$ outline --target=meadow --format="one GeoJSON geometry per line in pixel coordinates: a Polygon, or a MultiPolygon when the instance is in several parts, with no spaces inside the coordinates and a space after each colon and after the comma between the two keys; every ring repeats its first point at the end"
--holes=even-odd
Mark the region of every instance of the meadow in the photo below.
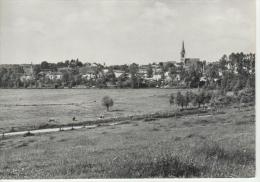
{"type": "Polygon", "coordinates": [[[102,114],[106,118],[122,116],[122,117],[130,115],[152,113],[158,111],[168,111],[174,108],[169,106],[169,94],[177,92],[177,90],[169,89],[91,89],[0,89],[0,132],[9,131],[13,128],[15,130],[26,130],[26,128],[31,128],[46,124],[64,124],[71,123],[74,116],[76,116],[77,122],[98,119],[102,114]],[[106,112],[106,109],[101,104],[101,98],[108,95],[113,98],[115,105],[111,108],[111,112],[106,112]],[[55,121],[50,123],[50,119],[55,121]]]}
{"type": "Polygon", "coordinates": [[[18,136],[6,138],[0,141],[0,178],[119,178],[160,177],[253,177],[255,170],[255,111],[253,105],[239,110],[230,106],[224,113],[201,117],[196,115],[192,116],[188,116],[149,120],[126,121],[120,124],[113,126],[101,126],[94,129],[84,129],[44,134],[38,134],[26,137],[18,136]]]}
{"type": "MultiPolygon", "coordinates": [[[[110,126],[105,124],[92,129],[84,128],[73,130],[40,134],[4,137],[0,139],[0,179],[57,178],[133,178],[190,177],[255,177],[255,105],[246,105],[240,108],[235,105],[230,105],[218,112],[208,113],[204,115],[193,114],[163,118],[156,118],[120,121],[117,125],[110,126]]],[[[29,126],[35,122],[44,122],[50,117],[60,118],[64,122],[71,122],[70,117],[77,111],[82,120],[89,119],[96,117],[101,113],[105,113],[106,117],[162,111],[176,110],[174,106],[169,106],[169,95],[177,91],[168,89],[134,90],[82,90],[13,90],[7,93],[1,90],[1,112],[1,127],[3,129],[10,127],[5,119],[9,118],[10,126],[29,126]],[[115,104],[111,112],[106,113],[99,100],[104,95],[108,95],[115,99],[115,104]],[[83,104],[85,108],[72,105],[61,105],[69,103],[83,104]],[[87,107],[88,103],[92,103],[91,107],[87,107]],[[52,106],[42,104],[57,104],[52,106]],[[20,115],[14,115],[16,110],[20,115]],[[35,121],[39,117],[40,121],[35,121]]]]}

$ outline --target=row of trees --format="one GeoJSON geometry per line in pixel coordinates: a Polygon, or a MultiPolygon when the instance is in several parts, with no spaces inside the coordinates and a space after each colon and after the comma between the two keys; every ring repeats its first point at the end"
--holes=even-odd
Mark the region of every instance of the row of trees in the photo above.
{"type": "Polygon", "coordinates": [[[11,67],[7,68],[3,67],[0,68],[0,88],[6,88],[21,87],[22,85],[20,78],[20,76],[24,74],[24,71],[22,67],[18,65],[11,67]]]}
{"type": "Polygon", "coordinates": [[[180,92],[177,92],[177,94],[171,94],[169,100],[170,105],[176,104],[177,106],[182,108],[191,106],[198,106],[199,109],[201,106],[205,107],[206,105],[209,106],[216,108],[220,108],[224,106],[226,106],[230,104],[235,103],[239,105],[247,103],[254,103],[255,101],[255,89],[251,87],[250,87],[242,89],[237,93],[239,94],[228,95],[222,90],[209,91],[204,89],[196,93],[195,93],[191,91],[186,91],[184,95],[180,92]]]}
{"type": "Polygon", "coordinates": [[[191,91],[186,91],[185,94],[182,94],[179,90],[176,95],[171,93],[169,101],[171,105],[175,104],[180,107],[182,108],[186,107],[187,108],[191,104],[194,106],[198,106],[200,109],[201,105],[204,106],[207,104],[209,104],[212,96],[212,92],[207,91],[203,90],[198,93],[195,93],[191,91]]]}
{"type": "MultiPolygon", "coordinates": [[[[241,90],[238,95],[228,96],[226,94],[223,90],[209,91],[204,89],[199,91],[196,93],[191,91],[187,91],[183,94],[179,91],[175,94],[171,94],[169,100],[170,105],[174,105],[175,104],[183,109],[185,107],[187,108],[191,106],[189,105],[196,106],[199,108],[202,106],[204,107],[207,105],[218,109],[218,108],[229,105],[229,104],[233,103],[248,103],[255,102],[255,90],[252,88],[246,88],[242,90],[241,90]]],[[[106,107],[107,111],[109,111],[109,108],[113,106],[114,102],[112,98],[108,96],[104,96],[102,99],[102,105],[106,107]]]]}

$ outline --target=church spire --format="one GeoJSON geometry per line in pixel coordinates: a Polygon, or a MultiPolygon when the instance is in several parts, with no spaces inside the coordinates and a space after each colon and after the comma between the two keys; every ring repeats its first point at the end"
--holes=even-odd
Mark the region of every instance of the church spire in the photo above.
{"type": "Polygon", "coordinates": [[[185,54],[184,41],[182,41],[182,45],[181,56],[181,61],[184,61],[185,59],[185,54]]]}

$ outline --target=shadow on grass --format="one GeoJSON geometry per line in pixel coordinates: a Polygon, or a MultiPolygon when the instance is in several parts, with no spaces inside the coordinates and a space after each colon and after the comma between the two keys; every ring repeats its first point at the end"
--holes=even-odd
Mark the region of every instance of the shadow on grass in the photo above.
{"type": "Polygon", "coordinates": [[[114,109],[112,110],[108,111],[110,112],[123,112],[125,110],[121,109],[114,109]]]}

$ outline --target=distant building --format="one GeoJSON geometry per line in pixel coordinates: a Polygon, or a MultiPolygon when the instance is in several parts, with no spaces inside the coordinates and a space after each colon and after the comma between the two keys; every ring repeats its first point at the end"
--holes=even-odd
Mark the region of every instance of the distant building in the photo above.
{"type": "Polygon", "coordinates": [[[152,78],[152,79],[157,81],[161,79],[163,77],[159,74],[154,74],[152,78]]]}
{"type": "Polygon", "coordinates": [[[184,65],[185,68],[187,68],[191,66],[196,66],[200,61],[200,59],[198,58],[186,58],[186,53],[184,45],[184,40],[182,43],[182,48],[180,54],[181,55],[180,60],[184,65]]]}
{"type": "MultiPolygon", "coordinates": [[[[60,72],[69,72],[73,70],[71,67],[60,67],[62,68],[57,68],[57,71],[60,72]]],[[[50,70],[48,70],[48,71],[52,71],[50,70]]],[[[46,70],[46,71],[47,71],[47,70],[46,70]]]]}
{"type": "Polygon", "coordinates": [[[118,78],[125,73],[123,72],[125,71],[120,70],[114,70],[115,77],[118,78]]]}
{"type": "Polygon", "coordinates": [[[200,61],[200,59],[198,58],[186,58],[184,64],[186,66],[196,66],[200,61]]]}
{"type": "Polygon", "coordinates": [[[50,72],[46,74],[45,77],[51,80],[61,80],[63,75],[61,72],[50,72]]]}
{"type": "Polygon", "coordinates": [[[25,75],[29,75],[32,76],[33,74],[33,64],[32,63],[30,64],[24,64],[22,65],[25,75]]]}
{"type": "Polygon", "coordinates": [[[22,67],[24,71],[24,73],[21,77],[20,75],[20,80],[23,82],[35,79],[33,68],[33,64],[32,63],[30,64],[23,64],[22,67]]]}
{"type": "Polygon", "coordinates": [[[180,54],[181,54],[181,58],[180,61],[184,63],[185,63],[185,54],[184,41],[182,43],[182,48],[180,54]]]}

